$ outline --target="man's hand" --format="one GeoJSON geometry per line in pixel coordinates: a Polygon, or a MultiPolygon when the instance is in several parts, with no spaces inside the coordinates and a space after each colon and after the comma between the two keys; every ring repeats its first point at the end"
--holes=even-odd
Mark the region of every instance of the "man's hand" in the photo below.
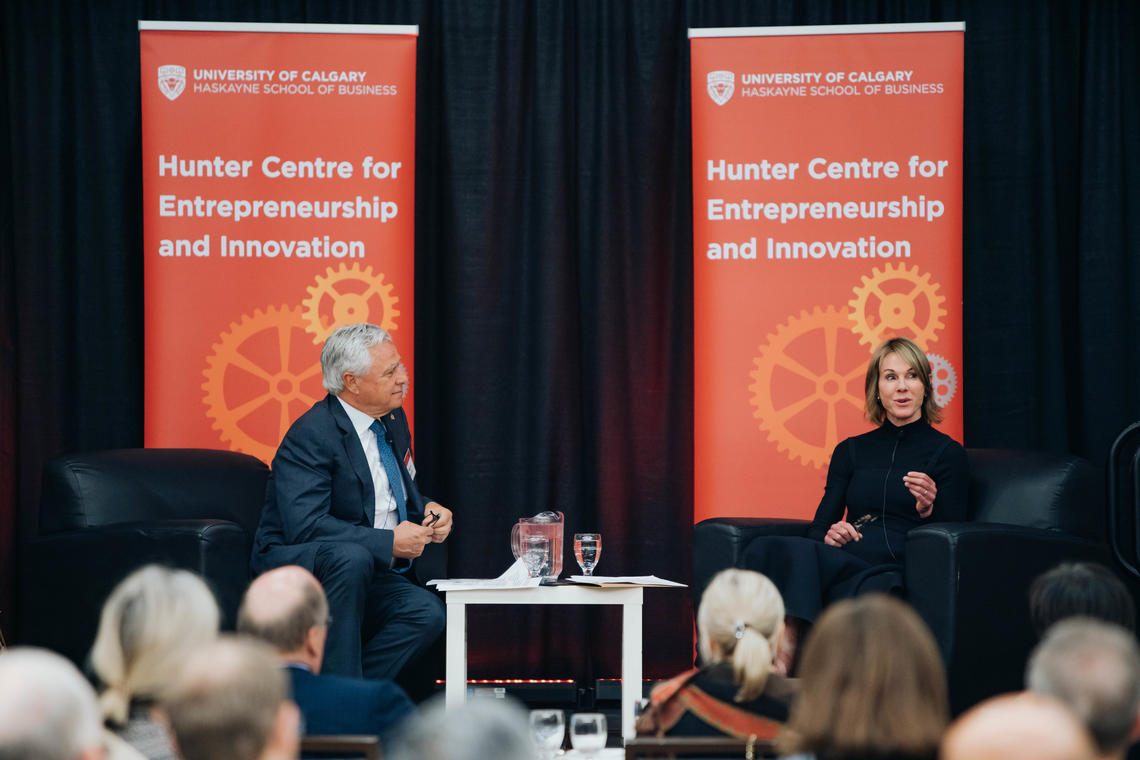
{"type": "Polygon", "coordinates": [[[414,559],[422,554],[424,546],[432,540],[433,530],[405,520],[393,529],[393,548],[392,553],[395,558],[414,559]]]}
{"type": "Polygon", "coordinates": [[[430,526],[432,532],[431,541],[437,543],[443,542],[451,532],[453,525],[453,516],[451,511],[436,502],[427,502],[423,526],[430,526]],[[434,518],[432,513],[439,514],[439,519],[433,522],[434,518]]]}

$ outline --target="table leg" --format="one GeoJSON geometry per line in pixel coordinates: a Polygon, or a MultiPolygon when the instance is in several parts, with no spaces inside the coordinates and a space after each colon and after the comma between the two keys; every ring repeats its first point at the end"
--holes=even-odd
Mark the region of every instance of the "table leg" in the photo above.
{"type": "Polygon", "coordinates": [[[445,704],[447,708],[461,707],[466,700],[467,662],[467,646],[465,608],[465,603],[447,602],[447,614],[445,684],[445,704]]]}
{"type": "Polygon", "coordinates": [[[623,602],[622,643],[622,700],[621,704],[622,726],[622,735],[624,739],[635,738],[635,705],[642,695],[642,664],[643,654],[642,631],[642,599],[640,594],[635,602],[623,602]]]}

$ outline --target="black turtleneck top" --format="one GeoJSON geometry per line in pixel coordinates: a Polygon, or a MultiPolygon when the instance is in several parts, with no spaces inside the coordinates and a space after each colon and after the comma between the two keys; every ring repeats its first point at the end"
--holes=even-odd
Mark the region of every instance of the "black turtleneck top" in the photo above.
{"type": "Polygon", "coordinates": [[[821,541],[831,525],[842,519],[852,522],[867,513],[878,519],[862,528],[862,540],[845,544],[842,549],[873,562],[901,563],[906,531],[919,525],[932,522],[965,520],[969,474],[965,448],[921,419],[900,427],[886,421],[877,429],[845,440],[836,447],[831,458],[824,494],[807,535],[821,541]],[[909,471],[923,472],[935,481],[937,493],[932,512],[925,520],[918,516],[915,498],[906,488],[902,477],[909,471]]]}

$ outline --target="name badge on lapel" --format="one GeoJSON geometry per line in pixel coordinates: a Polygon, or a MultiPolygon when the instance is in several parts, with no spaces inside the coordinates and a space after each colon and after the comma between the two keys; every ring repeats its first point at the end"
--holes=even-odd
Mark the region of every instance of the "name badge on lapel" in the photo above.
{"type": "Polygon", "coordinates": [[[411,479],[414,480],[416,475],[416,471],[411,450],[409,449],[405,452],[404,461],[405,467],[411,479]]]}

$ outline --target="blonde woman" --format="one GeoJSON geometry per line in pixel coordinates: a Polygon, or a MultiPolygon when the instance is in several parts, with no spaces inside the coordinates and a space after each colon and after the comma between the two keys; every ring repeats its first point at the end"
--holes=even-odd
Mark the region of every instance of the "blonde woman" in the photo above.
{"type": "Polygon", "coordinates": [[[742,565],[770,576],[784,596],[788,618],[778,671],[791,671],[800,633],[829,603],[871,591],[898,593],[904,589],[902,569],[907,531],[925,523],[966,520],[969,471],[965,448],[932,426],[941,420],[930,361],[917,343],[898,336],[879,345],[873,353],[864,378],[865,415],[876,427],[867,433],[847,438],[836,446],[831,457],[824,492],[806,536],[760,536],[746,547],[742,565]]]}
{"type": "Polygon", "coordinates": [[[205,583],[191,572],[150,565],[135,571],[115,588],[104,605],[90,663],[104,688],[100,696],[100,704],[107,727],[149,760],[178,760],[163,722],[155,715],[154,708],[162,699],[176,669],[190,652],[218,637],[219,613],[215,599],[205,583]]]}
{"type": "Polygon", "coordinates": [[[638,733],[645,735],[699,736],[724,734],[744,739],[754,735],[761,739],[775,737],[786,718],[793,691],[790,681],[772,671],[784,625],[784,606],[778,590],[768,578],[754,571],[729,569],[716,575],[704,592],[698,612],[698,644],[705,666],[678,676],[657,686],[651,694],[650,706],[638,722],[638,733]]]}

